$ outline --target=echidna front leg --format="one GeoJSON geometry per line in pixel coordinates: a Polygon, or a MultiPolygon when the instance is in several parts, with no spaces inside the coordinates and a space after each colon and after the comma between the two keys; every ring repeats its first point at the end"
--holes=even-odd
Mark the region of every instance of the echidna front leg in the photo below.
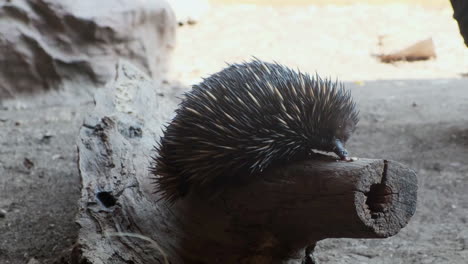
{"type": "Polygon", "coordinates": [[[339,156],[341,160],[346,161],[352,161],[352,159],[348,156],[348,152],[347,151],[344,147],[343,143],[338,139],[337,138],[334,142],[334,146],[333,151],[335,153],[339,156]]]}

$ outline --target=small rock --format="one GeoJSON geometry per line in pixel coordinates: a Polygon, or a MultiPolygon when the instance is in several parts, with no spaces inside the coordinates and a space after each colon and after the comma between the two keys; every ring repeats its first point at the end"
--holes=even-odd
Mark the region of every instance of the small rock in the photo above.
{"type": "Polygon", "coordinates": [[[7,213],[7,211],[3,209],[0,209],[0,218],[5,218],[5,217],[7,213]]]}
{"type": "Polygon", "coordinates": [[[41,264],[37,259],[33,258],[32,258],[26,263],[29,264],[41,264]]]}
{"type": "Polygon", "coordinates": [[[442,167],[441,164],[436,162],[436,163],[433,164],[432,169],[439,172],[442,171],[442,167]]]}
{"type": "Polygon", "coordinates": [[[29,170],[33,168],[34,167],[34,163],[29,159],[28,158],[24,158],[23,165],[29,170]]]}
{"type": "Polygon", "coordinates": [[[412,105],[412,107],[417,107],[418,106],[416,102],[413,102],[412,105]]]}
{"type": "Polygon", "coordinates": [[[51,139],[54,135],[49,132],[47,132],[43,134],[40,140],[40,143],[47,144],[49,144],[51,139]]]}
{"type": "Polygon", "coordinates": [[[168,1],[175,13],[178,21],[179,26],[183,26],[185,24],[192,25],[197,23],[203,17],[207,14],[210,9],[210,4],[208,0],[171,0],[168,1]]]}
{"type": "Polygon", "coordinates": [[[64,159],[63,156],[60,155],[60,154],[56,154],[52,156],[52,160],[63,159],[64,159]]]}

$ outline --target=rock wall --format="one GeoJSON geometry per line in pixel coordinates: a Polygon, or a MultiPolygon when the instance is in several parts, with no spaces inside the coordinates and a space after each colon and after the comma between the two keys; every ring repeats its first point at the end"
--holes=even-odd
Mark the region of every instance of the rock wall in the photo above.
{"type": "Polygon", "coordinates": [[[106,0],[95,1],[91,0],[12,0],[0,2],[0,99],[13,98],[18,95],[68,87],[72,89],[81,89],[81,87],[97,87],[106,83],[115,71],[114,66],[119,58],[126,58],[156,80],[161,79],[168,70],[169,58],[175,44],[175,31],[177,23],[174,14],[168,4],[164,1],[106,0]]]}

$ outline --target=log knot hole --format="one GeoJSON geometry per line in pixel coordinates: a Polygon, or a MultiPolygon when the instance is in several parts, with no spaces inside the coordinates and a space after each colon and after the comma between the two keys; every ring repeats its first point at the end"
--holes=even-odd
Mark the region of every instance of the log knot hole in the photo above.
{"type": "Polygon", "coordinates": [[[383,183],[378,183],[380,184],[375,184],[371,185],[369,192],[365,193],[366,197],[367,197],[366,201],[366,205],[367,205],[370,211],[372,219],[378,218],[379,214],[385,212],[387,208],[391,206],[393,199],[392,195],[393,193],[390,187],[383,183]]]}
{"type": "Polygon", "coordinates": [[[117,200],[110,192],[102,191],[97,193],[97,199],[107,208],[111,207],[115,205],[116,205],[117,200]]]}

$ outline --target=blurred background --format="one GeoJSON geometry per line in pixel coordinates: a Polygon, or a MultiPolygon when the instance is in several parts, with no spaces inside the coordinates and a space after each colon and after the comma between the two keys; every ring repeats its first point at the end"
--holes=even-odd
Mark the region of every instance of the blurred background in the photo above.
{"type": "Polygon", "coordinates": [[[212,7],[194,27],[180,27],[177,36],[177,46],[173,61],[176,78],[191,83],[197,82],[200,76],[215,72],[224,66],[224,62],[234,62],[248,59],[253,55],[266,60],[273,60],[308,71],[330,76],[349,81],[392,79],[417,79],[458,78],[468,71],[468,49],[465,47],[456,22],[452,17],[453,11],[449,1],[439,0],[418,1],[398,0],[354,1],[350,0],[316,1],[297,0],[287,1],[246,0],[240,1],[212,0],[212,7]],[[396,51],[417,42],[428,38],[432,38],[437,59],[407,63],[401,62],[389,64],[381,63],[374,55],[396,51]]]}

